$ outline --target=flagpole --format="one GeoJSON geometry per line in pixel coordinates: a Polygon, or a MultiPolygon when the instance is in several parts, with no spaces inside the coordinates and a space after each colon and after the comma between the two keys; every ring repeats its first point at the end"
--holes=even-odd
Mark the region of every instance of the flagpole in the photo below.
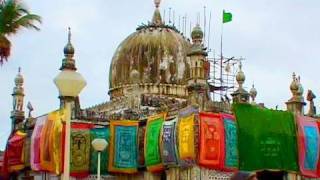
{"type": "Polygon", "coordinates": [[[223,71],[222,73],[223,63],[223,23],[224,25],[223,20],[223,15],[222,17],[221,32],[221,40],[220,49],[221,47],[220,52],[221,57],[220,60],[220,100],[222,97],[222,88],[223,82],[222,75],[223,71]]]}

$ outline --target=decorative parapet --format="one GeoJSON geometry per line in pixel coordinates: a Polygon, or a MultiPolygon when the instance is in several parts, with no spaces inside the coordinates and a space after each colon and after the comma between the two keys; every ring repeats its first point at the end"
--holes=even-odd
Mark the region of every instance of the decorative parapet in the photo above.
{"type": "Polygon", "coordinates": [[[182,98],[177,98],[160,95],[149,94],[145,94],[141,96],[140,109],[132,109],[128,107],[128,97],[119,97],[114,99],[113,101],[107,102],[85,109],[79,111],[75,118],[90,122],[108,122],[111,120],[129,119],[141,120],[145,120],[150,115],[160,112],[168,112],[168,116],[173,116],[177,114],[178,110],[182,108],[187,106],[187,100],[182,98]]]}
{"type": "MultiPolygon", "coordinates": [[[[144,83],[140,83],[142,84],[138,84],[139,86],[139,92],[142,92],[142,94],[149,94],[164,95],[177,97],[182,98],[186,98],[188,97],[188,93],[186,85],[168,84],[162,84],[144,83]]],[[[123,85],[113,88],[109,89],[109,94],[112,100],[122,96],[126,96],[130,94],[133,88],[137,86],[138,85],[136,84],[126,84],[128,85],[123,85]]]]}

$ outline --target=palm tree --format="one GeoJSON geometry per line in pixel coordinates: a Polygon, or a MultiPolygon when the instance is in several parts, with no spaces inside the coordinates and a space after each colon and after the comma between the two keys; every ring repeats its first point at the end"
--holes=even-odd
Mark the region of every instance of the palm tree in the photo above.
{"type": "Polygon", "coordinates": [[[7,60],[10,55],[11,43],[8,37],[15,34],[23,27],[29,29],[31,29],[40,30],[38,26],[35,25],[36,22],[41,23],[41,17],[35,14],[31,14],[24,6],[21,2],[21,0],[0,0],[0,64],[2,65],[7,60]]]}

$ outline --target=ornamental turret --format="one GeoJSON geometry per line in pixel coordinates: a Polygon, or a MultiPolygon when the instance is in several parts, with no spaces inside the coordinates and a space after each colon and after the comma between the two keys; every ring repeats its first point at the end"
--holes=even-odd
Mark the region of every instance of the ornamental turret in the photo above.
{"type": "Polygon", "coordinates": [[[19,68],[18,73],[14,80],[15,84],[15,86],[13,89],[12,98],[13,96],[13,104],[11,113],[12,127],[12,131],[16,130],[22,123],[25,118],[24,111],[24,90],[23,86],[24,80],[22,75],[21,74],[21,68],[19,68]]]}
{"type": "Polygon", "coordinates": [[[251,90],[250,88],[250,93],[249,91],[250,95],[251,99],[252,99],[251,103],[254,104],[256,104],[255,100],[257,95],[257,91],[253,83],[251,90]]]}
{"type": "Polygon", "coordinates": [[[204,109],[205,105],[205,103],[209,100],[208,91],[208,85],[207,81],[209,77],[209,68],[210,66],[208,61],[207,56],[206,48],[204,48],[203,43],[203,32],[198,23],[191,33],[192,41],[193,43],[187,55],[190,61],[190,76],[188,80],[188,87],[189,99],[190,103],[194,104],[198,104],[202,110],[204,109]]]}
{"type": "Polygon", "coordinates": [[[244,72],[242,70],[242,63],[240,62],[239,66],[239,70],[236,76],[236,80],[238,84],[238,89],[234,92],[231,94],[233,98],[233,103],[248,103],[249,101],[250,94],[243,88],[243,84],[244,84],[246,78],[244,72]]]}
{"type": "Polygon", "coordinates": [[[304,106],[307,104],[304,102],[304,98],[303,96],[304,90],[302,85],[300,81],[300,77],[296,77],[296,75],[297,74],[293,73],[292,78],[293,78],[291,83],[290,86],[290,90],[292,94],[292,97],[286,102],[287,108],[287,110],[297,114],[299,114],[303,115],[304,113],[304,106]]]}
{"type": "Polygon", "coordinates": [[[61,65],[60,70],[68,69],[71,70],[76,70],[75,64],[75,60],[73,59],[75,51],[73,46],[71,42],[71,30],[69,26],[68,31],[68,41],[66,45],[63,50],[65,58],[64,58],[62,62],[62,67],[61,65]]]}
{"type": "Polygon", "coordinates": [[[159,26],[163,25],[163,23],[161,15],[159,8],[160,6],[161,0],[154,0],[155,6],[156,8],[154,14],[153,13],[152,24],[154,26],[159,26]]]}

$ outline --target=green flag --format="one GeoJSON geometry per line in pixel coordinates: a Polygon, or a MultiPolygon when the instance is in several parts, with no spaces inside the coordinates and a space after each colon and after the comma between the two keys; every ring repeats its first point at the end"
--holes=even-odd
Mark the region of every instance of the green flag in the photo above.
{"type": "Polygon", "coordinates": [[[223,23],[227,23],[232,21],[232,13],[226,12],[223,10],[223,23]]]}
{"type": "Polygon", "coordinates": [[[236,116],[238,129],[238,141],[239,163],[239,170],[248,171],[252,171],[265,169],[282,170],[297,172],[298,168],[296,129],[293,113],[266,109],[246,104],[235,104],[233,108],[236,116]]]}

